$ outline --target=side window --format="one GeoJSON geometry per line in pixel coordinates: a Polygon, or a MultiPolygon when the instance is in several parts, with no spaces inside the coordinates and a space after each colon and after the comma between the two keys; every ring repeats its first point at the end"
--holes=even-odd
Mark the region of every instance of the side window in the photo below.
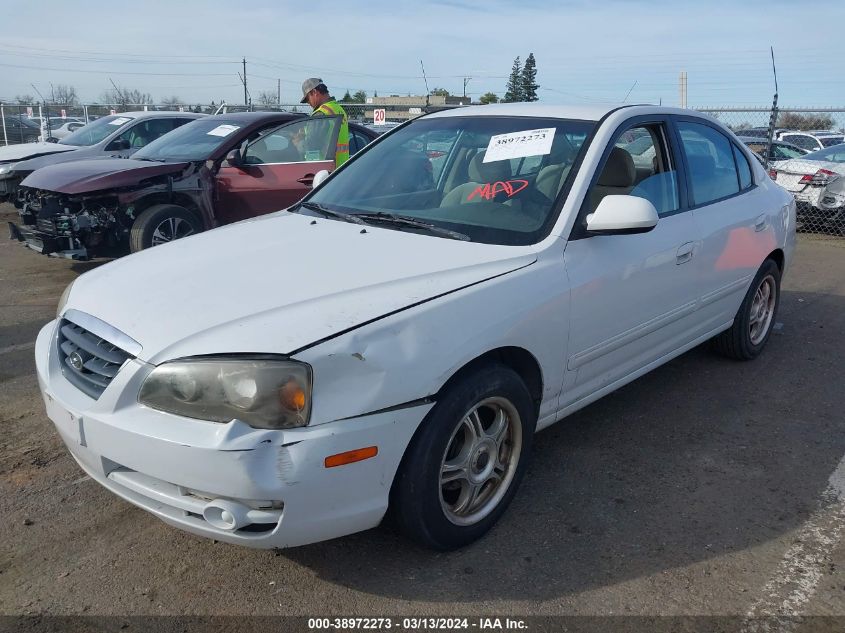
{"type": "Polygon", "coordinates": [[[753,184],[750,165],[742,151],[734,145],[733,147],[737,169],[739,175],[740,189],[743,190],[750,188],[753,184]]]}
{"type": "Polygon", "coordinates": [[[350,155],[353,155],[365,147],[370,141],[368,137],[354,129],[350,129],[350,155]]]}
{"type": "Polygon", "coordinates": [[[340,117],[312,117],[307,119],[303,119],[268,132],[249,144],[243,161],[247,164],[263,164],[333,160],[336,148],[336,139],[340,121],[340,117]]]}
{"type": "Polygon", "coordinates": [[[792,134],[790,135],[786,135],[781,139],[786,142],[791,143],[801,148],[813,151],[819,148],[817,142],[811,137],[801,134],[792,134]]]}
{"type": "Polygon", "coordinates": [[[731,142],[723,135],[715,129],[703,124],[688,122],[680,122],[678,126],[680,133],[682,147],[687,159],[693,201],[694,205],[701,205],[721,199],[739,192],[739,182],[731,142]]]}
{"type": "Polygon", "coordinates": [[[179,124],[181,124],[182,119],[153,119],[143,120],[123,132],[116,140],[127,140],[130,148],[136,149],[141,148],[174,129],[179,124]]]}
{"type": "Polygon", "coordinates": [[[677,182],[677,172],[668,149],[664,127],[658,123],[631,127],[619,136],[589,194],[591,210],[595,211],[602,199],[608,195],[631,195],[650,200],[661,217],[679,209],[679,198],[677,182]]]}

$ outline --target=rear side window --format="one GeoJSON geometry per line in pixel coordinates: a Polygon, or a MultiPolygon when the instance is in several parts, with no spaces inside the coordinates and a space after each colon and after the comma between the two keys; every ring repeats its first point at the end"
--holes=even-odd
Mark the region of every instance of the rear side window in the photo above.
{"type": "Polygon", "coordinates": [[[753,185],[750,166],[743,152],[735,145],[733,147],[735,158],[738,175],[739,175],[740,189],[744,190],[749,188],[753,185]]]}
{"type": "Polygon", "coordinates": [[[699,206],[739,193],[739,181],[731,143],[727,138],[715,129],[703,124],[688,122],[679,122],[678,126],[681,138],[681,142],[687,161],[693,204],[699,206]]]}
{"type": "Polygon", "coordinates": [[[819,149],[819,144],[810,136],[799,134],[794,134],[790,135],[784,135],[782,138],[784,141],[805,149],[812,151],[819,149]]]}

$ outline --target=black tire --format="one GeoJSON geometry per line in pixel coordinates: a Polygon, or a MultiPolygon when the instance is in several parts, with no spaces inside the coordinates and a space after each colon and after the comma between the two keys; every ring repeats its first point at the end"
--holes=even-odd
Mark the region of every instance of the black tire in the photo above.
{"type": "Polygon", "coordinates": [[[722,355],[738,360],[750,360],[755,358],[762,352],[773,330],[779,304],[781,274],[778,266],[772,259],[767,259],[757,273],[736,315],[732,327],[713,338],[713,346],[722,355]],[[761,313],[755,314],[759,307],[759,299],[758,292],[764,292],[764,287],[768,287],[770,293],[774,294],[773,300],[767,309],[763,324],[759,322],[756,331],[752,326],[752,321],[756,322],[761,313]]]}
{"type": "Polygon", "coordinates": [[[135,220],[130,231],[130,251],[134,253],[151,247],[160,244],[201,232],[203,228],[202,224],[195,214],[181,206],[170,204],[158,204],[145,209],[135,220]],[[170,236],[175,231],[175,236],[170,236]]]}
{"type": "Polygon", "coordinates": [[[435,406],[424,419],[407,449],[392,487],[390,513],[394,524],[408,537],[427,547],[444,551],[462,547],[480,538],[492,527],[504,512],[515,494],[527,467],[536,423],[536,414],[530,393],[518,374],[506,366],[491,363],[483,366],[443,390],[435,406]],[[468,477],[443,484],[442,471],[450,454],[452,460],[466,461],[466,472],[483,479],[489,468],[491,476],[502,465],[501,477],[487,479],[476,487],[479,491],[476,511],[459,518],[457,510],[463,494],[474,486],[468,477]],[[494,430],[496,411],[503,411],[506,429],[499,440],[485,434],[478,444],[471,444],[465,435],[474,428],[469,415],[480,404],[478,422],[484,428],[484,418],[489,422],[488,430],[494,430]],[[496,451],[495,464],[490,466],[492,452],[496,451]],[[463,520],[465,524],[456,524],[454,520],[463,520]],[[500,463],[503,456],[508,465],[500,463]]]}

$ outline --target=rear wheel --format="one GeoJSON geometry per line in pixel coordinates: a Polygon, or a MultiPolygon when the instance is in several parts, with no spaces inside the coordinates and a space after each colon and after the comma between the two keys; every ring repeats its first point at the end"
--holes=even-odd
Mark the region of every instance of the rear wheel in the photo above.
{"type": "Polygon", "coordinates": [[[203,228],[201,222],[193,213],[181,206],[169,204],[162,204],[149,207],[136,218],[130,231],[130,249],[132,253],[201,232],[203,228]]]}
{"type": "Polygon", "coordinates": [[[524,474],[532,443],[536,420],[533,403],[528,390],[518,374],[506,366],[496,364],[486,366],[444,390],[435,406],[425,419],[406,452],[392,490],[391,511],[401,530],[408,536],[426,546],[441,550],[450,550],[469,544],[484,535],[506,510],[524,474]]]}
{"type": "Polygon", "coordinates": [[[713,340],[716,350],[726,356],[739,360],[750,360],[757,357],[762,351],[771,335],[779,302],[781,272],[774,260],[768,259],[762,265],[754,279],[738,311],[731,328],[720,334],[713,340]]]}

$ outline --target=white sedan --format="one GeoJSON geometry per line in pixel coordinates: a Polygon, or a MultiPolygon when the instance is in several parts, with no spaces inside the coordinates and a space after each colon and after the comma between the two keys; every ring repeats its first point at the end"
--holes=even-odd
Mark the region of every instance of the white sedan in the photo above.
{"type": "Polygon", "coordinates": [[[845,143],[819,150],[791,160],[775,162],[771,166],[771,173],[777,183],[793,194],[799,206],[799,214],[813,223],[821,223],[833,226],[845,227],[845,143]]]}
{"type": "Polygon", "coordinates": [[[288,547],[319,541],[374,527],[390,512],[407,535],[431,548],[454,549],[478,539],[499,519],[517,491],[537,432],[708,339],[727,356],[748,361],[759,355],[769,340],[778,307],[781,277],[792,261],[795,243],[795,204],[724,125],[689,111],[652,106],[586,107],[504,104],[450,110],[424,116],[383,136],[329,177],[317,173],[314,192],[292,208],[138,253],[82,275],[62,294],[56,319],[40,331],[35,350],[39,383],[49,416],[82,470],[108,489],[174,526],[205,537],[253,547],[288,547]],[[653,145],[653,161],[637,166],[623,146],[647,135],[653,145]]]}

